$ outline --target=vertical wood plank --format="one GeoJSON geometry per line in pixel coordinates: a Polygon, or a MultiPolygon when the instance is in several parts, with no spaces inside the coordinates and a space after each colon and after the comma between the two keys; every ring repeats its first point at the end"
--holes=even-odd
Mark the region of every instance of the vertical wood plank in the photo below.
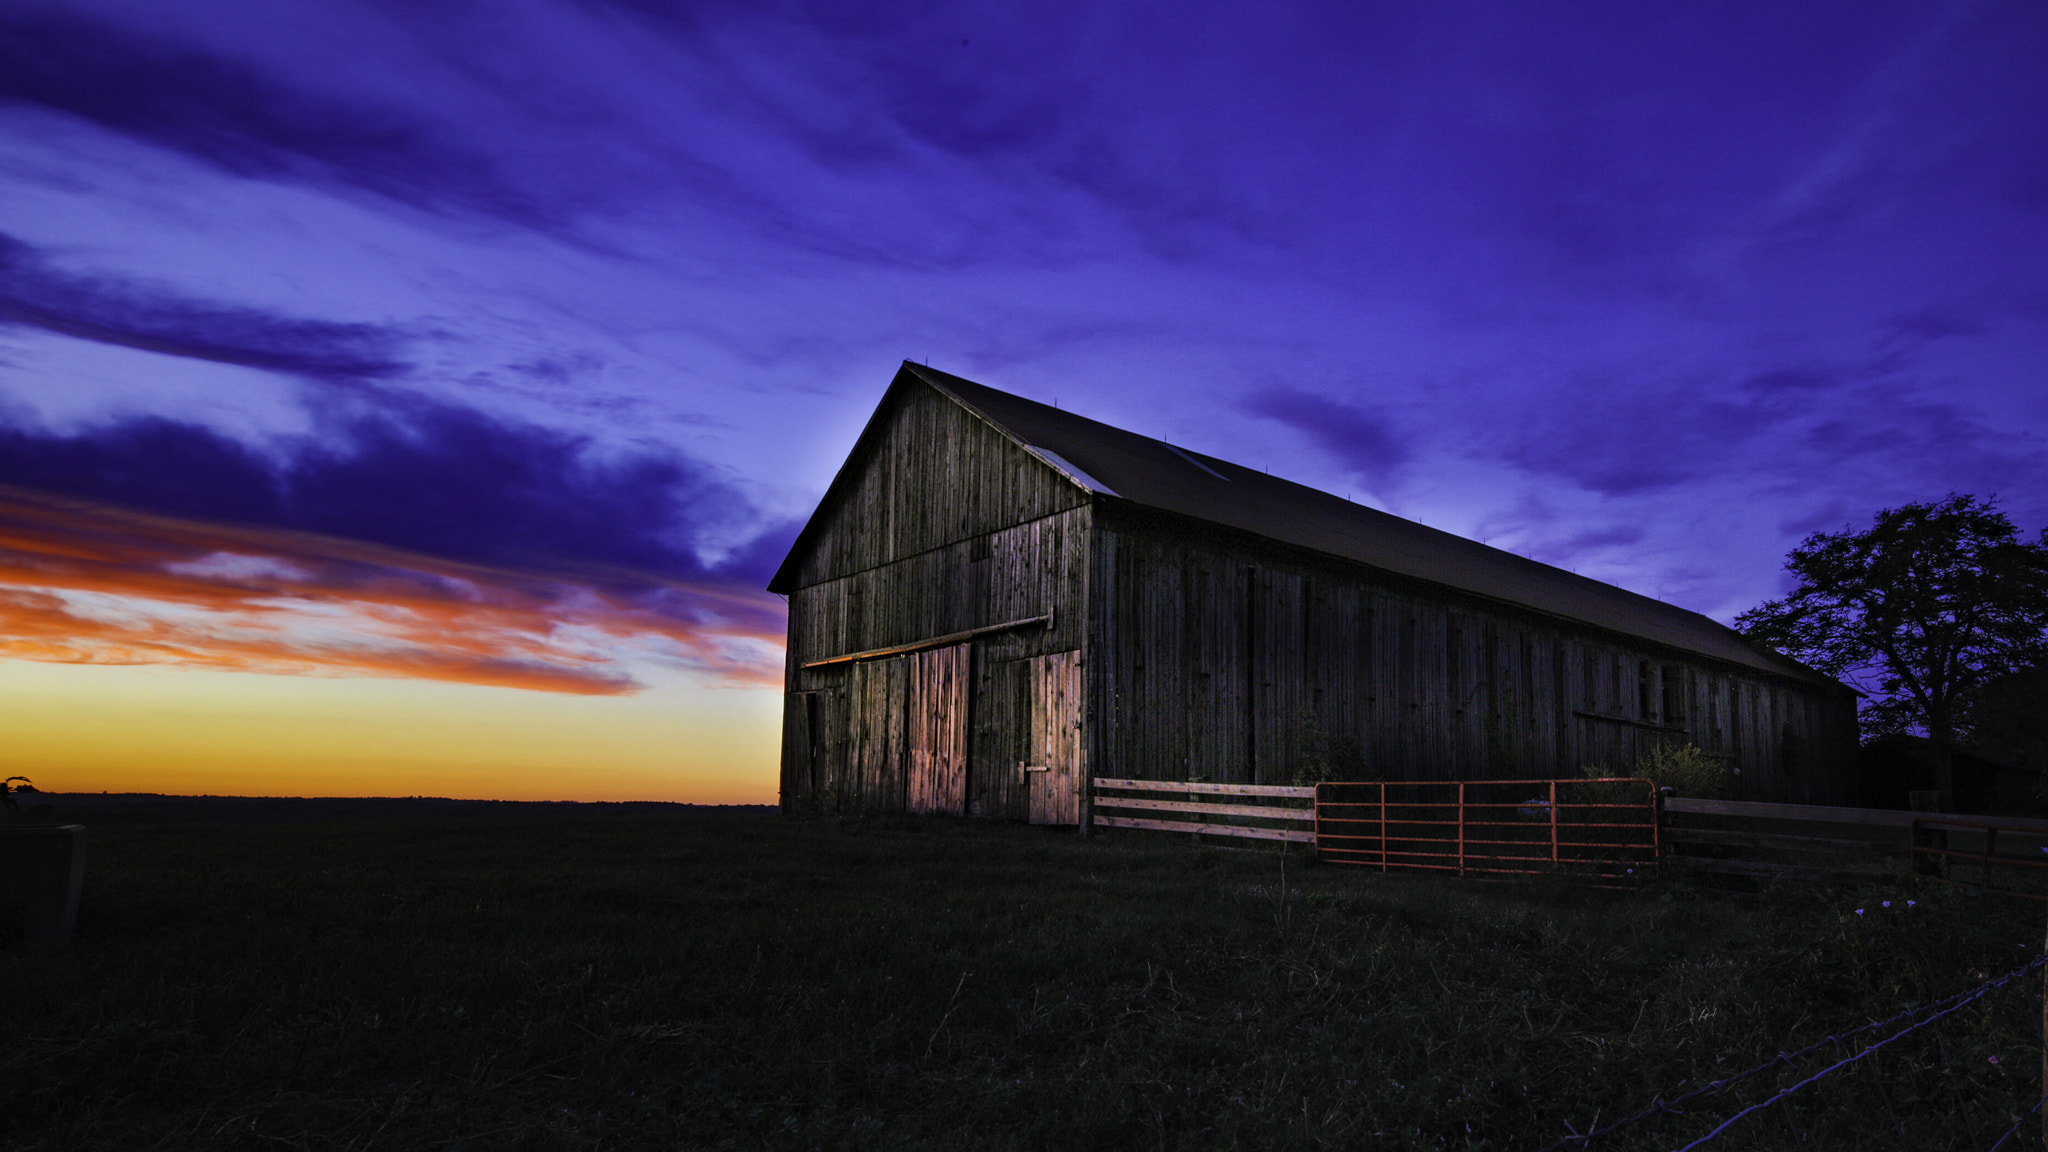
{"type": "Polygon", "coordinates": [[[971,645],[963,644],[916,653],[912,660],[909,710],[907,808],[915,814],[966,814],[968,680],[966,670],[971,645]]]}

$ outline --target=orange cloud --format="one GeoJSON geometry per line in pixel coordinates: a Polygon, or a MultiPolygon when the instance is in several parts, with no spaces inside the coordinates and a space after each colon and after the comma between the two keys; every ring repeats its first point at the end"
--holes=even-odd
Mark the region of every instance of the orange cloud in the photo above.
{"type": "Polygon", "coordinates": [[[736,586],[667,580],[646,573],[603,569],[515,570],[460,563],[334,537],[174,518],[0,486],[0,657],[61,663],[176,664],[289,674],[411,677],[583,694],[617,694],[636,690],[635,668],[682,668],[745,687],[780,684],[783,604],[767,593],[736,586]]]}

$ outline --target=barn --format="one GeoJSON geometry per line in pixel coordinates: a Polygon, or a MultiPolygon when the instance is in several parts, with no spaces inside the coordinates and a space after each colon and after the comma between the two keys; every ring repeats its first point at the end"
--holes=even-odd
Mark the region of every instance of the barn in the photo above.
{"type": "Polygon", "coordinates": [[[780,800],[787,814],[947,813],[1065,825],[1087,820],[1090,777],[1285,784],[1312,776],[1420,780],[1502,779],[1575,774],[1583,766],[1623,774],[1647,747],[1674,740],[1692,743],[1726,763],[1733,799],[1848,803],[1856,738],[1853,691],[1703,616],[1254,470],[906,362],[769,585],[790,606],[780,800]]]}

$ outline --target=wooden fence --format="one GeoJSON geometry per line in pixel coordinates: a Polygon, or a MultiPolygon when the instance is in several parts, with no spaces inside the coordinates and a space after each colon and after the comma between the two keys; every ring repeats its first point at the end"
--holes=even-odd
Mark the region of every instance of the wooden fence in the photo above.
{"type": "Polygon", "coordinates": [[[1905,811],[1691,799],[1667,797],[1663,803],[1667,863],[1690,872],[1823,883],[1889,883],[1912,871],[1984,890],[2039,900],[2048,899],[2048,820],[2013,817],[1976,817],[1905,811]]]}
{"type": "Polygon", "coordinates": [[[1899,875],[1911,854],[1910,828],[1914,812],[1666,797],[1663,803],[1663,837],[1671,863],[1688,871],[1766,879],[1781,878],[1811,882],[1844,883],[1886,882],[1899,875]]]}
{"type": "Polygon", "coordinates": [[[1306,843],[1315,843],[1313,802],[1316,789],[1312,786],[1253,785],[1100,778],[1094,779],[1093,824],[1098,827],[1127,828],[1306,843]],[[1294,806],[1258,802],[1273,800],[1308,801],[1294,806]],[[1118,796],[1126,792],[1140,795],[1118,796]]]}
{"type": "Polygon", "coordinates": [[[1663,797],[1644,842],[1607,843],[1626,827],[1626,804],[1569,802],[1556,788],[1623,781],[1483,781],[1526,791],[1541,784],[1552,790],[1517,801],[1466,795],[1472,785],[1438,782],[1328,784],[1319,804],[1317,787],[1097,778],[1092,781],[1092,826],[1310,844],[1331,862],[1450,870],[1465,873],[1540,871],[1578,863],[1561,849],[1570,847],[1640,869],[1646,864],[1706,875],[1828,883],[1891,883],[1912,872],[1978,889],[2048,902],[2048,819],[1974,817],[1905,811],[1663,797]],[[1388,789],[1457,788],[1456,799],[1391,801],[1388,789]],[[1613,828],[1591,825],[1567,840],[1559,834],[1590,819],[1613,828]],[[1583,808],[1588,814],[1565,822],[1560,814],[1583,808]],[[1377,789],[1371,798],[1343,790],[1377,789]],[[1542,844],[1522,844],[1535,829],[1542,844]]]}

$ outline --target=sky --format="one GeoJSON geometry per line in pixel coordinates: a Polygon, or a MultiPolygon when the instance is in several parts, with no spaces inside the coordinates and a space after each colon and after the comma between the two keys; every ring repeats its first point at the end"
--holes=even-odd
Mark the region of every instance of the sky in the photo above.
{"type": "Polygon", "coordinates": [[[784,605],[762,587],[905,358],[1258,468],[1726,620],[1787,588],[1782,558],[1805,534],[1867,523],[1879,508],[1961,492],[1994,497],[2031,537],[2048,508],[2048,5],[2005,2],[1167,4],[360,0],[11,0],[0,8],[0,732],[0,769],[51,790],[773,802],[784,605]]]}

